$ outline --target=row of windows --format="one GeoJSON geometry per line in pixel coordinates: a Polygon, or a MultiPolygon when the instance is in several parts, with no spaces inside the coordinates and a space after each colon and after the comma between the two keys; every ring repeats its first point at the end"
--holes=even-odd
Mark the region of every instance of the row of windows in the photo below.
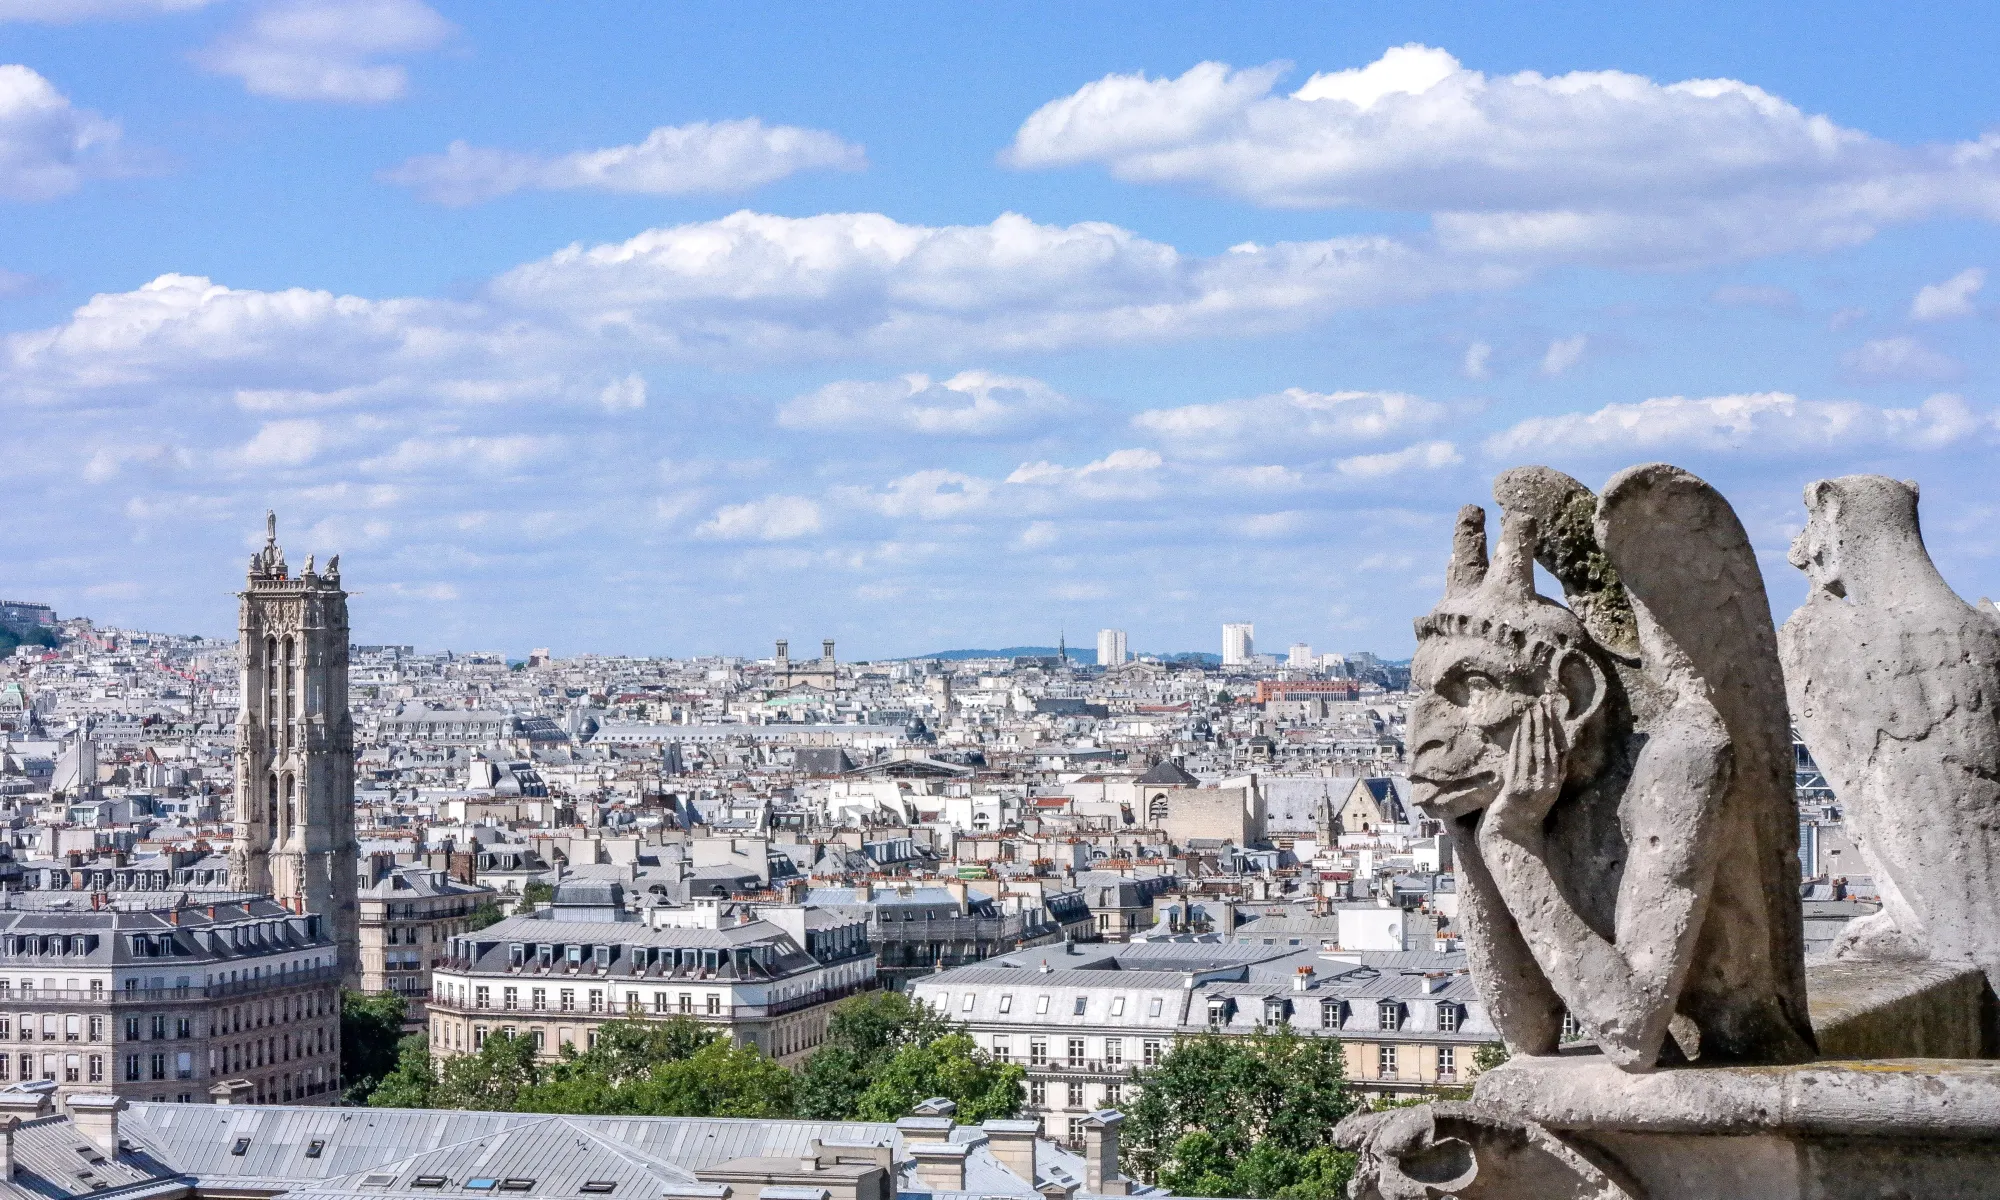
{"type": "MultiPolygon", "coordinates": [[[[1101,1065],[1103,1069],[1120,1070],[1127,1064],[1125,1038],[1104,1038],[1102,1059],[1094,1062],[1086,1056],[1086,1039],[1081,1037],[1066,1038],[1064,1065],[1078,1068],[1101,1065]]],[[[1163,1039],[1147,1038],[1140,1041],[1140,1066],[1148,1067],[1156,1065],[1164,1052],[1163,1039]]],[[[1049,1065],[1049,1039],[1037,1037],[1029,1040],[1027,1062],[1030,1067],[1049,1065]]],[[[1011,1061],[1013,1051],[1011,1039],[1008,1035],[994,1035],[990,1050],[997,1061],[1011,1061]]]]}
{"type": "MultiPolygon", "coordinates": [[[[1082,1082],[1072,1081],[1063,1085],[1064,1108],[1071,1111],[1095,1111],[1087,1097],[1087,1085],[1082,1082]]],[[[1027,1083],[1029,1107],[1037,1109],[1048,1109],[1048,1082],[1040,1080],[1032,1080],[1027,1083]]],[[[1121,1083],[1112,1082],[1102,1085],[1102,1104],[1098,1107],[1118,1107],[1123,1101],[1123,1087],[1121,1083]]],[[[1071,1129],[1072,1140],[1081,1136],[1076,1130],[1071,1129]]],[[[1082,1119],[1072,1120],[1073,1127],[1082,1119]]]]}
{"type": "MultiPolygon", "coordinates": [[[[1377,1029],[1392,1031],[1407,1028],[1409,1006],[1398,1000],[1382,1000],[1377,1003],[1377,1029]]],[[[1347,1000],[1328,998],[1320,1002],[1321,1028],[1346,1029],[1352,1018],[1351,1004],[1347,1000]]],[[[1436,1030],[1453,1033],[1460,1028],[1466,1013],[1463,1005],[1453,1001],[1436,1002],[1436,1030]]],[[[1224,1024],[1237,1009],[1234,998],[1217,996],[1207,1000],[1208,1024],[1224,1024]]],[[[1293,1012],[1290,1000],[1274,997],[1265,1000],[1264,1021],[1272,1024],[1283,1023],[1293,1012]]],[[[970,990],[961,997],[957,1012],[962,1017],[974,1014],[980,993],[970,990]]],[[[1107,1018],[1116,1019],[1127,1015],[1127,996],[1119,995],[1111,998],[1107,1018]]],[[[1081,1017],[1088,1015],[1089,995],[1077,995],[1071,998],[1069,1016],[1081,1017]]],[[[1155,1020],[1163,1015],[1164,997],[1146,997],[1145,1016],[1155,1020]]],[[[1052,1002],[1050,994],[1037,994],[1034,999],[1034,1015],[1049,1015],[1052,1002]]],[[[1012,1013],[1015,996],[1004,992],[998,997],[997,1013],[1012,1013]]],[[[939,998],[939,1010],[949,1013],[952,1007],[947,993],[939,998]]]]}
{"type": "MultiPolygon", "coordinates": [[[[669,992],[657,991],[652,994],[652,1012],[659,1014],[692,1014],[697,1012],[695,993],[680,992],[670,1003],[669,992]]],[[[557,988],[557,1012],[576,1012],[578,988],[557,988]]],[[[521,1010],[521,987],[508,986],[501,988],[500,1006],[502,1010],[521,1010]]],[[[528,1011],[549,1011],[549,988],[529,988],[528,1011]]],[[[607,995],[604,988],[587,989],[587,1012],[602,1013],[607,1012],[607,995]]],[[[707,1015],[720,1015],[723,1009],[721,993],[710,992],[703,995],[699,1011],[707,1015]]],[[[492,1008],[492,986],[478,985],[473,988],[473,1008],[492,1008]]],[[[624,1012],[635,1014],[646,1011],[640,992],[626,992],[624,1012]]]]}

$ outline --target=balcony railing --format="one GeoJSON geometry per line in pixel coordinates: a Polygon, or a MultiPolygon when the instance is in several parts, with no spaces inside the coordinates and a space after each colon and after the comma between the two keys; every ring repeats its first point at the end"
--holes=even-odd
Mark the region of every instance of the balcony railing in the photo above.
{"type": "Polygon", "coordinates": [[[340,970],[334,966],[316,969],[268,975],[250,979],[175,987],[106,989],[100,992],[83,989],[38,989],[0,992],[0,1006],[15,1005],[42,1006],[49,1004],[86,1003],[94,1005],[173,1002],[232,997],[334,983],[340,981],[340,970]]]}
{"type": "Polygon", "coordinates": [[[598,1020],[687,1017],[698,1021],[770,1018],[833,1002],[875,987],[875,981],[870,980],[837,988],[823,989],[768,1004],[720,1005],[712,1009],[699,1002],[688,1010],[676,1006],[661,1010],[650,1006],[630,1007],[607,995],[605,1006],[593,1009],[587,1006],[568,1009],[556,1007],[537,1009],[519,1006],[507,1007],[503,1002],[480,1005],[476,1001],[465,1003],[433,996],[428,1006],[432,1010],[481,1019],[495,1017],[511,1020],[571,1020],[582,1018],[598,1020]]]}

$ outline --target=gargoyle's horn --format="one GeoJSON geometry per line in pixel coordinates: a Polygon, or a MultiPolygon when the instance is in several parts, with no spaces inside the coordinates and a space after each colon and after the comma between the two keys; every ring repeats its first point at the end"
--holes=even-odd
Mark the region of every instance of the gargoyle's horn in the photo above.
{"type": "Polygon", "coordinates": [[[1446,599],[1464,596],[1476,590],[1484,581],[1488,566],[1485,512],[1479,505],[1466,505],[1459,511],[1454,532],[1452,558],[1447,572],[1445,595],[1446,599]]]}
{"type": "Polygon", "coordinates": [[[1534,566],[1535,562],[1534,552],[1538,542],[1538,529],[1534,516],[1503,511],[1502,526],[1492,570],[1494,586],[1522,597],[1535,596],[1534,566]]]}

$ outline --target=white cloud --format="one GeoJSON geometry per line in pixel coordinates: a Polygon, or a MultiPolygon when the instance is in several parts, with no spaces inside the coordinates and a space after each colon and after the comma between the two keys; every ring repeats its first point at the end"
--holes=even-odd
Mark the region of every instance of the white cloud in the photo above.
{"type": "Polygon", "coordinates": [[[993,486],[989,481],[948,469],[935,468],[919,471],[892,481],[880,493],[861,488],[837,488],[834,494],[845,502],[894,518],[917,517],[929,520],[956,518],[982,508],[992,494],[993,486]]]}
{"type": "Polygon", "coordinates": [[[1164,461],[1156,451],[1140,448],[1116,450],[1102,458],[1075,469],[1044,461],[1022,464],[1007,477],[1006,483],[1038,486],[1044,486],[1083,482],[1098,478],[1108,479],[1131,478],[1158,470],[1164,461]]]}
{"type": "Polygon", "coordinates": [[[551,156],[471,146],[462,141],[453,142],[444,154],[415,157],[381,175],[386,182],[412,187],[426,200],[449,205],[473,204],[521,190],[593,190],[660,195],[740,192],[770,183],[801,171],[820,169],[859,170],[867,166],[864,149],[829,132],[787,125],[767,126],[753,118],[657,127],[640,143],[551,156]]]}
{"type": "Polygon", "coordinates": [[[0,64],[0,198],[29,201],[49,200],[73,192],[84,179],[114,172],[118,167],[116,155],[120,132],[117,124],[89,111],[75,108],[46,78],[22,64],[0,64]]]}
{"type": "Polygon", "coordinates": [[[1316,448],[1312,443],[1366,441],[1404,434],[1429,427],[1443,417],[1444,406],[1405,393],[1362,391],[1318,393],[1295,387],[1256,398],[1144,411],[1132,417],[1133,427],[1177,444],[1185,452],[1208,456],[1231,455],[1253,445],[1310,454],[1316,448]]]}
{"type": "Polygon", "coordinates": [[[1993,416],[1973,412],[1959,395],[1935,394],[1917,408],[1882,408],[1849,401],[1806,401],[1787,393],[1755,393],[1696,398],[1673,396],[1523,421],[1487,440],[1484,450],[1499,458],[1560,454],[1601,453],[1627,456],[1689,449],[1716,452],[1743,452],[1772,457],[1849,448],[1894,447],[1937,450],[1994,429],[1993,416]]]}
{"type": "Polygon", "coordinates": [[[1463,462],[1462,456],[1450,441],[1432,441],[1411,446],[1399,451],[1351,457],[1340,460],[1336,465],[1342,475],[1357,479],[1378,479],[1414,471],[1438,469],[1463,462]]]}
{"type": "Polygon", "coordinates": [[[244,24],[194,56],[197,63],[211,72],[240,77],[250,93],[282,99],[374,103],[398,99],[408,90],[407,70],[399,63],[378,60],[432,49],[452,34],[453,27],[421,0],[273,0],[258,7],[244,24]]]}
{"type": "Polygon", "coordinates": [[[940,382],[918,372],[887,381],[836,381],[785,403],[776,414],[779,426],[797,429],[895,431],[944,436],[989,435],[1019,431],[1071,407],[1067,398],[1037,379],[968,369],[940,382]]]}
{"type": "Polygon", "coordinates": [[[270,421],[232,455],[237,462],[247,467],[297,467],[310,462],[328,442],[327,433],[319,421],[308,419],[270,421]]]}
{"type": "Polygon", "coordinates": [[[547,458],[560,448],[560,439],[528,434],[511,434],[491,436],[429,436],[408,438],[396,444],[387,454],[363,461],[358,465],[364,470],[402,473],[432,471],[438,468],[506,473],[547,458]]]}
{"type": "Polygon", "coordinates": [[[1053,544],[1059,540],[1060,535],[1055,525],[1048,520],[1038,520],[1029,523],[1016,538],[1016,545],[1024,549],[1039,549],[1053,544]]]}
{"type": "Polygon", "coordinates": [[[1985,283],[1985,270],[1974,266],[1965,270],[1944,282],[1925,286],[1916,293],[1910,309],[1911,320],[1932,321],[1972,315],[1975,311],[1973,301],[1985,283]]]}
{"type": "Polygon", "coordinates": [[[1491,359],[1493,348],[1483,341],[1475,341],[1467,347],[1461,365],[1461,373],[1469,379],[1483,380],[1491,377],[1491,359]]]}
{"type": "Polygon", "coordinates": [[[819,532],[823,526],[819,505],[803,496],[774,495],[759,500],[721,507],[696,531],[697,536],[710,539],[732,541],[778,541],[795,539],[819,532]]]}
{"type": "Polygon", "coordinates": [[[1553,340],[1546,351],[1541,366],[1542,374],[1552,377],[1561,375],[1581,361],[1588,344],[1587,334],[1579,334],[1553,340]]]}
{"type": "Polygon", "coordinates": [[[154,16],[203,8],[214,0],[0,0],[0,21],[20,21],[62,24],[98,19],[154,16]]]}
{"type": "Polygon", "coordinates": [[[1955,378],[1962,373],[1962,365],[1956,360],[1909,335],[1871,340],[1843,356],[1842,364],[1857,375],[1871,378],[1908,380],[1946,380],[1955,378]]]}
{"type": "Polygon", "coordinates": [[[1350,207],[1431,213],[1440,243],[1466,252],[1666,265],[1853,244],[1885,224],[1946,212],[2000,216],[2000,137],[1948,146],[1901,147],[1810,114],[1753,85],[1724,78],[1664,84],[1619,71],[1491,76],[1464,67],[1444,50],[1409,44],[1363,67],[1314,75],[1289,96],[1274,92],[1283,64],[1239,70],[1206,61],[1174,79],[1112,74],[1043,106],[1022,123],[1004,159],[1028,169],[1097,162],[1135,182],[1196,184],[1274,207],[1350,207]]]}
{"type": "Polygon", "coordinates": [[[599,393],[599,401],[608,412],[632,411],[645,407],[647,399],[647,385],[645,379],[634,371],[623,378],[608,383],[599,393]]]}

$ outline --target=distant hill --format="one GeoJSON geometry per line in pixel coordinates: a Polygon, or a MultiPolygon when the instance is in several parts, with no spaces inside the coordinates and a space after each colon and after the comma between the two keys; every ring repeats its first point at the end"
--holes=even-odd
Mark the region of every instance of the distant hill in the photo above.
{"type": "MultiPolygon", "coordinates": [[[[913,656],[911,660],[938,660],[953,661],[984,658],[1008,658],[1028,656],[1054,656],[1058,654],[1058,646],[1015,646],[992,649],[958,649],[913,656]]],[[[1175,661],[1195,661],[1210,665],[1220,665],[1220,655],[1200,652],[1174,652],[1145,655],[1175,661]]],[[[1097,665],[1094,647],[1069,647],[1068,654],[1070,660],[1079,665],[1097,665]]]]}

